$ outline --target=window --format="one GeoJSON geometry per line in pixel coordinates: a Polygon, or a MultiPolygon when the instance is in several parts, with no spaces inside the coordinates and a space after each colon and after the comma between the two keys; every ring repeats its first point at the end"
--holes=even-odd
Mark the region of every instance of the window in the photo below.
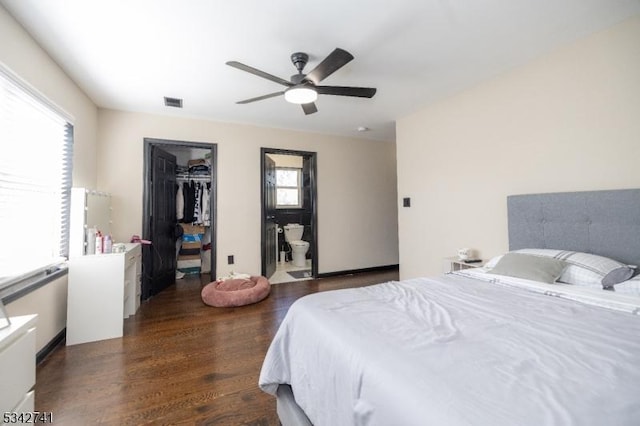
{"type": "Polygon", "coordinates": [[[276,168],[277,208],[301,208],[302,206],[301,186],[302,182],[302,173],[301,169],[291,168],[276,168]]]}
{"type": "Polygon", "coordinates": [[[73,136],[73,126],[60,110],[6,69],[0,67],[0,233],[2,240],[0,247],[0,291],[45,271],[64,260],[68,252],[69,218],[73,136]]]}

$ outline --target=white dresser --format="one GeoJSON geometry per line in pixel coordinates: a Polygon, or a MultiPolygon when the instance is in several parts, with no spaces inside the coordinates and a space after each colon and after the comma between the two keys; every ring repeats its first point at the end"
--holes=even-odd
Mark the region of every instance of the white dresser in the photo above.
{"type": "Polygon", "coordinates": [[[34,412],[34,390],[36,371],[36,327],[37,315],[26,315],[22,316],[11,317],[11,325],[6,328],[0,329],[0,413],[11,412],[34,412]]]}
{"type": "Polygon", "coordinates": [[[79,256],[69,259],[66,344],[71,345],[123,336],[123,319],[135,314],[139,308],[141,288],[140,278],[141,270],[141,251],[140,244],[125,244],[127,250],[123,253],[117,253],[79,256]]]}

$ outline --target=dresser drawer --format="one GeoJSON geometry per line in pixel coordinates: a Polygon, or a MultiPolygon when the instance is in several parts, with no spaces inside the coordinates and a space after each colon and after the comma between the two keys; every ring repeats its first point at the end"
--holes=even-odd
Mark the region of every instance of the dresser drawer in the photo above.
{"type": "Polygon", "coordinates": [[[8,412],[18,405],[35,384],[35,353],[36,343],[35,328],[31,328],[11,343],[0,350],[0,397],[0,413],[8,412]]]}

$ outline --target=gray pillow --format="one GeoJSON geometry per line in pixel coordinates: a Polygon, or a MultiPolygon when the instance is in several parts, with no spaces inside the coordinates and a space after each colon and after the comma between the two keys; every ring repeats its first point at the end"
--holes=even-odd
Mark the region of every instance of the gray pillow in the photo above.
{"type": "Polygon", "coordinates": [[[561,276],[568,264],[562,260],[518,253],[508,253],[503,256],[489,273],[553,284],[561,276]]]}
{"type": "Polygon", "coordinates": [[[611,288],[616,284],[621,283],[629,279],[633,276],[634,271],[627,266],[623,266],[612,270],[607,274],[606,274],[602,281],[603,288],[611,288]]]}

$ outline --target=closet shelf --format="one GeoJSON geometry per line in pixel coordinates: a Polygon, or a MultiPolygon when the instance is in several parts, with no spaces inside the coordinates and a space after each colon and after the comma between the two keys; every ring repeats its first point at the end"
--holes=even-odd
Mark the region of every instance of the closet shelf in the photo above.
{"type": "Polygon", "coordinates": [[[211,182],[211,176],[200,175],[196,175],[178,174],[180,175],[176,175],[176,181],[184,182],[189,181],[211,182]]]}

